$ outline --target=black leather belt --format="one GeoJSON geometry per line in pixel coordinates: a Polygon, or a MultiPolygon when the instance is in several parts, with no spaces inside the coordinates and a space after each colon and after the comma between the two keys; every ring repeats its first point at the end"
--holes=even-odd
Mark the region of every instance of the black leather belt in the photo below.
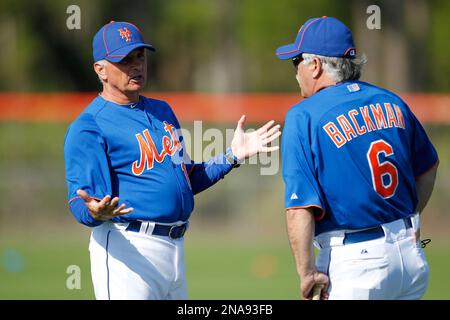
{"type": "MultiPolygon", "coordinates": [[[[188,227],[188,223],[185,223],[181,225],[169,225],[155,224],[152,234],[153,235],[163,236],[167,236],[172,239],[178,239],[183,237],[188,227]]],[[[125,230],[127,231],[140,232],[141,230],[142,221],[131,221],[125,230]]]]}
{"type": "MultiPolygon", "coordinates": [[[[344,245],[349,244],[372,240],[374,240],[385,236],[384,231],[382,227],[381,226],[377,226],[377,227],[367,229],[360,231],[348,233],[345,234],[343,242],[344,245]]],[[[406,218],[403,218],[404,223],[406,229],[412,228],[412,224],[410,216],[406,218]]]]}

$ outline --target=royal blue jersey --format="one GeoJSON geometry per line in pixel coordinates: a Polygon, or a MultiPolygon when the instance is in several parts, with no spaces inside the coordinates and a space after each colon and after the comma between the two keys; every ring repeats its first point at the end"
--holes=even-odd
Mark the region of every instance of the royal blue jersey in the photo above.
{"type": "Polygon", "coordinates": [[[285,121],[282,140],[282,171],[285,184],[285,208],[314,208],[316,219],[316,235],[328,231],[340,229],[358,229],[372,227],[410,215],[416,212],[418,202],[415,179],[433,166],[438,158],[436,151],[419,122],[406,104],[396,95],[388,91],[360,81],[351,81],[324,88],[312,96],[303,100],[288,111],[285,121]]]}
{"type": "Polygon", "coordinates": [[[134,211],[129,214],[116,217],[112,220],[116,222],[126,222],[138,219],[166,223],[188,220],[194,206],[193,195],[207,188],[215,183],[231,170],[232,166],[226,159],[225,155],[221,155],[205,163],[193,163],[185,151],[179,123],[169,105],[163,101],[141,97],[138,103],[121,105],[108,101],[98,95],[69,127],[65,138],[64,149],[68,195],[71,210],[77,220],[85,225],[94,226],[103,223],[92,218],[88,212],[83,200],[75,194],[78,189],[83,189],[92,197],[101,199],[107,195],[118,196],[120,204],[125,203],[127,207],[133,207],[134,211]]]}

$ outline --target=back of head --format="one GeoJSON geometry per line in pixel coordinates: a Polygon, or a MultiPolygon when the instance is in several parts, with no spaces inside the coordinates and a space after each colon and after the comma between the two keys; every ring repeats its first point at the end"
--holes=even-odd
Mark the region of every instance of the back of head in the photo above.
{"type": "Polygon", "coordinates": [[[301,54],[306,64],[310,63],[314,58],[318,58],[322,63],[324,70],[333,81],[340,82],[351,80],[358,80],[361,75],[362,67],[367,60],[364,55],[360,56],[357,55],[351,31],[344,23],[335,18],[323,16],[319,18],[312,18],[306,21],[301,27],[298,32],[294,43],[279,47],[276,51],[277,57],[281,60],[289,60],[301,54]]]}

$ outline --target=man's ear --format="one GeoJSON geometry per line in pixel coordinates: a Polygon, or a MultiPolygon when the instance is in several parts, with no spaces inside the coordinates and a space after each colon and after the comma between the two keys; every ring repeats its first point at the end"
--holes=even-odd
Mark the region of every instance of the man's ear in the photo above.
{"type": "Polygon", "coordinates": [[[313,60],[311,64],[311,66],[313,70],[312,76],[315,80],[316,79],[320,77],[323,71],[323,67],[321,62],[319,58],[313,58],[313,60]]]}
{"type": "Polygon", "coordinates": [[[106,64],[99,62],[95,62],[93,66],[94,70],[97,74],[102,80],[102,81],[106,81],[107,79],[106,68],[106,64]]]}

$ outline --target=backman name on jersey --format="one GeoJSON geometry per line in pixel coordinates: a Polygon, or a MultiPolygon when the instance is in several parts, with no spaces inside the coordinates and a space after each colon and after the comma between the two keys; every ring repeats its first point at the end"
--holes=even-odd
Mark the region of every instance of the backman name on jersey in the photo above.
{"type": "Polygon", "coordinates": [[[376,103],[361,107],[357,110],[356,108],[348,111],[348,113],[337,116],[335,122],[330,121],[322,127],[338,149],[351,140],[367,133],[377,130],[381,130],[395,127],[405,129],[405,123],[403,114],[401,110],[396,104],[386,103],[376,103]]]}

